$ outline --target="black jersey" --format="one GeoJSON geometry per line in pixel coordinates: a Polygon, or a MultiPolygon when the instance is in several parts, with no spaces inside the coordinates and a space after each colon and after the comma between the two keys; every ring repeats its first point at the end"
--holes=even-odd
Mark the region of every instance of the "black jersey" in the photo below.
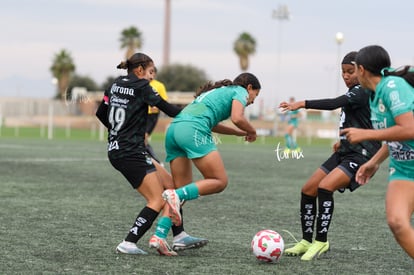
{"type": "MultiPolygon", "coordinates": [[[[346,94],[337,98],[321,100],[308,100],[305,104],[306,108],[320,109],[325,110],[330,110],[342,107],[340,115],[339,131],[345,128],[353,127],[367,129],[372,129],[372,123],[371,125],[369,100],[371,93],[369,90],[364,89],[359,85],[350,88],[346,94]]],[[[338,152],[344,154],[351,152],[356,152],[370,158],[376,153],[381,146],[381,143],[377,141],[366,141],[356,144],[351,144],[343,134],[340,138],[341,145],[338,152]]]]}
{"type": "Polygon", "coordinates": [[[133,72],[126,76],[122,76],[117,78],[109,89],[105,90],[105,95],[108,101],[107,119],[108,123],[108,156],[113,159],[133,157],[144,154],[146,151],[144,142],[148,111],[148,105],[154,106],[158,104],[162,99],[156,91],[149,85],[149,81],[145,79],[139,79],[133,72]]]}

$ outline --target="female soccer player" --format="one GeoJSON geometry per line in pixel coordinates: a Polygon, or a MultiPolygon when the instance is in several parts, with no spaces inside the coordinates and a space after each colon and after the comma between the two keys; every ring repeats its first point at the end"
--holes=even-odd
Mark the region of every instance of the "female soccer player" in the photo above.
{"type": "Polygon", "coordinates": [[[242,73],[232,81],[226,80],[206,84],[197,92],[195,100],[183,109],[179,115],[174,118],[166,133],[166,160],[169,161],[174,184],[180,188],[175,190],[169,189],[164,191],[163,196],[167,201],[176,219],[180,219],[180,201],[185,200],[197,199],[200,195],[207,195],[223,191],[227,185],[228,181],[224,165],[213,138],[212,132],[230,135],[243,136],[249,142],[254,142],[256,138],[256,130],[243,115],[245,106],[252,104],[260,92],[261,86],[257,78],[252,73],[242,73]],[[203,180],[193,181],[192,172],[192,162],[203,175],[203,180]],[[236,128],[218,123],[230,117],[236,128]]]}
{"type": "MultiPolygon", "coordinates": [[[[286,149],[283,151],[288,154],[292,151],[300,151],[300,149],[297,144],[296,140],[294,136],[294,132],[298,127],[299,118],[300,114],[299,115],[299,110],[292,110],[287,114],[288,116],[288,125],[286,129],[285,138],[286,149]]],[[[289,99],[289,103],[291,103],[295,102],[295,99],[296,98],[292,97],[289,99]]]]}
{"type": "MultiPolygon", "coordinates": [[[[302,240],[292,247],[285,250],[285,254],[289,256],[298,256],[302,255],[301,260],[309,261],[330,250],[327,236],[334,209],[334,202],[333,193],[337,190],[343,192],[347,187],[351,192],[360,186],[355,181],[355,175],[359,167],[373,156],[381,146],[380,142],[372,141],[366,141],[351,145],[342,134],[340,140],[333,147],[334,152],[313,174],[303,186],[301,192],[300,215],[302,230],[302,240]],[[316,235],[313,241],[315,219],[316,221],[316,235]]],[[[301,108],[308,108],[326,110],[332,110],[341,107],[340,122],[339,129],[354,127],[368,129],[372,128],[370,120],[369,100],[370,92],[360,87],[354,67],[356,52],[350,52],[342,59],[342,78],[349,89],[347,93],[336,98],[328,99],[299,101],[292,103],[282,102],[279,107],[285,110],[295,110],[301,108]]]]}
{"type": "Polygon", "coordinates": [[[408,72],[408,67],[402,71],[395,71],[389,68],[391,63],[390,58],[386,50],[380,46],[374,45],[362,48],[357,54],[355,67],[358,78],[362,86],[375,92],[370,100],[371,116],[372,123],[375,129],[371,130],[365,130],[353,128],[344,129],[342,133],[351,143],[355,143],[370,140],[387,141],[371,160],[359,168],[357,175],[357,181],[362,184],[367,183],[377,170],[380,165],[390,155],[389,172],[389,183],[386,198],[386,214],[388,224],[396,240],[409,256],[414,259],[414,229],[411,223],[411,219],[414,209],[414,89],[404,78],[414,78],[414,72],[408,72]]]}
{"type": "Polygon", "coordinates": [[[136,244],[150,227],[163,208],[163,215],[158,222],[155,234],[150,241],[150,247],[156,248],[160,254],[171,256],[177,255],[169,246],[165,239],[166,235],[162,232],[164,227],[170,228],[172,223],[169,214],[168,206],[162,198],[162,193],[166,187],[173,188],[171,176],[157,162],[152,160],[145,148],[145,132],[147,120],[148,106],[155,106],[170,116],[176,116],[180,110],[164,100],[153,90],[149,84],[154,68],[154,63],[150,57],[142,53],[136,53],[125,62],[120,63],[116,68],[128,70],[128,74],[117,78],[109,89],[105,91],[104,99],[98,108],[96,115],[108,129],[108,157],[113,167],[122,173],[131,185],[135,189],[146,199],[147,204],[139,213],[126,238],[117,247],[118,252],[129,254],[146,254],[146,252],[138,248],[136,244]]]}

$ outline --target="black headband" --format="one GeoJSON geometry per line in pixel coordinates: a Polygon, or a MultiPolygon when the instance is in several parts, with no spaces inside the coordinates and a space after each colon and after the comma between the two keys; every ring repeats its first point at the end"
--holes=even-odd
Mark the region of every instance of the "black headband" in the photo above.
{"type": "Polygon", "coordinates": [[[342,61],[342,64],[349,64],[353,65],[355,62],[356,57],[357,53],[358,52],[351,52],[344,56],[344,57],[342,61]]]}

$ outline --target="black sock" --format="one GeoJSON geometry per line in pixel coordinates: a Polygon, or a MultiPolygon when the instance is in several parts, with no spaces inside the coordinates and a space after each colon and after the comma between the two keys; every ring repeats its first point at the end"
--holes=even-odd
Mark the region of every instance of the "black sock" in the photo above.
{"type": "Polygon", "coordinates": [[[172,228],[173,235],[174,237],[178,235],[185,230],[184,229],[183,212],[182,208],[181,206],[180,211],[182,219],[182,222],[180,226],[175,226],[173,223],[172,228]]]}
{"type": "Polygon", "coordinates": [[[146,233],[153,223],[154,221],[157,217],[159,213],[152,209],[148,207],[144,207],[141,211],[137,217],[135,222],[131,228],[129,232],[129,233],[125,239],[125,241],[136,243],[137,243],[140,238],[146,233]]]}
{"type": "Polygon", "coordinates": [[[312,242],[314,227],[316,211],[316,197],[312,197],[307,195],[303,193],[301,193],[301,197],[300,214],[302,229],[302,235],[303,239],[309,241],[307,242],[312,242]]]}
{"type": "Polygon", "coordinates": [[[327,240],[327,236],[332,217],[334,209],[334,205],[333,192],[326,190],[327,189],[318,188],[318,209],[317,226],[316,239],[317,241],[326,242],[327,240]]]}

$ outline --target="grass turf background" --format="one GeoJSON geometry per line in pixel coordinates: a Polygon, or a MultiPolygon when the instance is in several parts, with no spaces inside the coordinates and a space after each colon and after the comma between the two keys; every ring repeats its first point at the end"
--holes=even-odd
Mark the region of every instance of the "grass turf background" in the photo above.
{"type": "MultiPolygon", "coordinates": [[[[235,138],[220,137],[219,149],[225,162],[230,181],[225,191],[219,194],[204,197],[186,203],[184,210],[185,229],[188,233],[208,238],[210,243],[201,249],[182,252],[179,257],[163,257],[148,249],[148,241],[154,227],[137,244],[150,253],[146,257],[115,254],[115,247],[125,237],[137,214],[146,202],[109,163],[106,157],[106,144],[96,140],[86,132],[68,139],[63,135],[55,140],[48,140],[37,137],[13,137],[13,130],[8,137],[4,130],[0,142],[0,236],[0,274],[26,273],[59,274],[297,274],[412,274],[414,267],[413,261],[405,254],[395,241],[386,223],[384,209],[384,198],[387,182],[386,163],[369,184],[352,193],[335,194],[335,210],[328,237],[331,244],[331,251],[319,259],[311,262],[303,262],[299,259],[283,256],[278,264],[264,264],[257,262],[250,251],[250,242],[256,232],[262,229],[272,229],[281,233],[287,245],[295,242],[284,230],[288,230],[300,239],[300,224],[298,211],[301,186],[311,174],[330,154],[330,140],[313,140],[311,145],[303,145],[303,158],[278,160],[274,151],[281,139],[264,139],[247,145],[235,138]]],[[[151,143],[163,159],[163,135],[155,135],[151,143]]],[[[194,178],[200,178],[198,172],[194,170],[194,178]]],[[[302,144],[307,144],[306,140],[298,140],[302,144]]]]}

